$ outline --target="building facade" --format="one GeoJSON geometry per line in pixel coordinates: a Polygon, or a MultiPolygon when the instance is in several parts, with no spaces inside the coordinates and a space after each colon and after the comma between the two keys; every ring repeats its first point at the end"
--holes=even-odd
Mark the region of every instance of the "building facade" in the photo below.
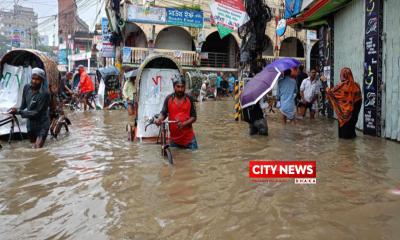
{"type": "Polygon", "coordinates": [[[76,32],[89,32],[89,28],[87,24],[78,16],[76,2],[73,0],[58,0],[58,27],[59,43],[62,44],[68,41],[68,38],[72,38],[76,32]]]}
{"type": "MultiPolygon", "coordinates": [[[[201,27],[190,27],[181,25],[161,24],[157,24],[157,20],[154,17],[154,22],[135,21],[132,17],[132,12],[137,15],[147,16],[151,16],[152,6],[144,5],[142,1],[125,1],[115,9],[114,1],[110,0],[106,2],[106,9],[110,24],[111,30],[115,32],[120,31],[122,41],[119,45],[131,48],[131,55],[129,63],[138,64],[151,52],[156,52],[168,54],[175,57],[185,68],[199,68],[203,70],[218,71],[237,71],[239,63],[239,49],[241,44],[241,40],[236,31],[221,39],[216,27],[211,23],[210,0],[194,2],[186,0],[180,1],[166,1],[155,2],[154,7],[155,14],[158,8],[168,8],[181,9],[190,6],[190,10],[201,10],[203,15],[203,23],[201,27]],[[117,19],[123,20],[118,23],[117,19]],[[144,11],[143,15],[140,11],[144,11]]],[[[277,20],[283,16],[283,8],[282,1],[276,0],[270,0],[266,2],[271,9],[274,19],[267,24],[266,34],[267,42],[264,48],[263,57],[270,60],[280,56],[285,56],[296,57],[304,59],[307,52],[307,46],[306,31],[297,31],[289,26],[283,37],[278,37],[275,32],[277,24],[277,20]]]]}
{"type": "Polygon", "coordinates": [[[357,127],[363,130],[364,134],[383,137],[400,141],[400,111],[399,107],[400,101],[400,43],[400,31],[398,31],[398,25],[400,21],[400,16],[397,12],[400,7],[400,1],[394,0],[352,0],[330,1],[315,0],[309,1],[298,17],[288,20],[290,24],[305,28],[310,28],[318,30],[317,56],[321,65],[326,69],[332,84],[338,84],[340,71],[344,67],[351,67],[355,81],[360,84],[363,94],[363,106],[358,120],[357,127]]]}
{"type": "Polygon", "coordinates": [[[29,8],[18,5],[14,5],[12,10],[6,11],[0,11],[0,34],[8,38],[10,41],[13,47],[24,48],[36,48],[39,44],[40,39],[38,33],[38,16],[33,10],[33,8],[29,8]]]}
{"type": "Polygon", "coordinates": [[[70,70],[81,64],[87,67],[93,66],[90,51],[92,47],[93,39],[93,34],[90,33],[88,25],[78,16],[77,9],[77,5],[75,0],[58,0],[58,25],[59,47],[59,64],[70,70]]]}

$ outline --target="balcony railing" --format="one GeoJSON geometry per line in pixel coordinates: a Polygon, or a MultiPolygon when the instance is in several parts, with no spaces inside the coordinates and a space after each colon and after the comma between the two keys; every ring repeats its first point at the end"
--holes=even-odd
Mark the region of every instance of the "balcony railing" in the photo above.
{"type": "Polygon", "coordinates": [[[227,53],[209,52],[205,52],[200,54],[201,56],[201,66],[204,67],[222,68],[226,68],[231,67],[233,66],[229,66],[229,57],[227,53]]]}
{"type": "MultiPolygon", "coordinates": [[[[197,61],[197,53],[194,51],[174,50],[162,49],[158,49],[140,48],[132,47],[130,55],[129,57],[123,59],[128,59],[131,61],[123,63],[141,64],[147,56],[151,53],[162,54],[170,56],[183,66],[191,67],[196,66],[197,61]]],[[[237,68],[239,63],[235,62],[230,62],[229,56],[227,53],[209,52],[200,53],[201,67],[224,68],[237,68]]],[[[277,57],[264,55],[263,58],[266,62],[266,64],[272,63],[277,57]]],[[[305,58],[295,58],[304,64],[305,64],[305,58]]]]}
{"type": "Polygon", "coordinates": [[[131,53],[130,58],[129,56],[130,62],[128,63],[137,64],[141,64],[144,59],[150,54],[153,53],[158,54],[162,54],[170,56],[183,66],[191,66],[196,65],[197,60],[196,53],[195,51],[174,50],[162,49],[137,48],[133,47],[131,49],[131,53]]]}

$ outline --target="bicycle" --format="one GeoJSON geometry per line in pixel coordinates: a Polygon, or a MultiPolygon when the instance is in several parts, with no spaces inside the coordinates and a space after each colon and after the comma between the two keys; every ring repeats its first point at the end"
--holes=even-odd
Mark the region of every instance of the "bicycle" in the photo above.
{"type": "Polygon", "coordinates": [[[71,121],[67,118],[63,112],[59,113],[57,113],[51,122],[50,127],[50,133],[53,138],[57,139],[58,136],[61,131],[61,128],[64,126],[66,132],[68,133],[69,131],[68,125],[71,125],[71,121]]]}
{"type": "Polygon", "coordinates": [[[79,95],[77,93],[73,93],[68,103],[64,104],[67,106],[68,106],[71,111],[78,110],[82,109],[81,108],[80,105],[81,101],[79,95]]]}
{"type": "MultiPolygon", "coordinates": [[[[22,141],[23,139],[23,135],[22,135],[18,119],[15,114],[11,114],[6,112],[1,114],[5,115],[10,116],[4,119],[0,120],[0,126],[7,125],[5,124],[11,123],[10,131],[9,134],[8,143],[10,144],[14,134],[14,130],[15,124],[18,128],[21,139],[22,141]]],[[[0,148],[2,147],[0,143],[0,148]]]]}
{"type": "MultiPolygon", "coordinates": [[[[82,110],[84,103],[83,95],[82,94],[74,93],[71,98],[70,102],[67,104],[65,105],[68,105],[71,111],[78,110],[82,110]]],[[[96,109],[96,95],[93,94],[89,97],[88,102],[94,107],[92,108],[96,109]]]]}
{"type": "MultiPolygon", "coordinates": [[[[161,144],[161,154],[164,158],[166,156],[170,164],[173,165],[174,161],[173,162],[173,157],[171,151],[167,142],[168,129],[167,126],[169,124],[177,123],[177,121],[163,120],[160,126],[160,128],[156,143],[159,144],[161,144]]],[[[155,119],[159,118],[158,117],[158,114],[148,120],[148,124],[145,127],[145,132],[147,129],[147,127],[153,124],[155,124],[155,119]]]]}

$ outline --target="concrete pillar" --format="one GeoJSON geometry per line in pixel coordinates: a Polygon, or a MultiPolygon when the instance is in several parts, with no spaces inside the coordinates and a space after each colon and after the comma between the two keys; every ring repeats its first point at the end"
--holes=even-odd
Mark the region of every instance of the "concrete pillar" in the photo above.
{"type": "Polygon", "coordinates": [[[311,41],[307,36],[307,39],[305,51],[306,67],[306,71],[308,72],[310,71],[311,63],[311,50],[312,48],[311,41]]]}

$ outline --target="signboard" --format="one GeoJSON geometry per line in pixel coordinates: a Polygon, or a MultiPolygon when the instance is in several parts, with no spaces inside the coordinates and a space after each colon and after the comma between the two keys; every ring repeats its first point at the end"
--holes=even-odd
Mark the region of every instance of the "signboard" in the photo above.
{"type": "Polygon", "coordinates": [[[123,50],[123,55],[122,57],[123,63],[130,63],[131,61],[131,48],[129,47],[124,47],[123,50]]]}
{"type": "Polygon", "coordinates": [[[165,8],[155,7],[148,7],[131,4],[129,4],[127,8],[127,21],[131,22],[146,23],[166,24],[167,18],[167,12],[165,8]]]}
{"type": "Polygon", "coordinates": [[[333,76],[334,70],[332,50],[333,45],[333,34],[334,32],[332,28],[334,23],[330,23],[330,27],[324,26],[320,27],[318,36],[319,40],[318,44],[319,50],[319,64],[320,74],[325,76],[329,80],[325,82],[322,82],[321,95],[322,95],[321,106],[322,113],[323,115],[327,114],[328,118],[333,118],[333,110],[331,106],[328,102],[326,96],[325,88],[328,86],[333,87],[334,85],[334,78],[333,76]]]}
{"type": "Polygon", "coordinates": [[[307,39],[311,41],[314,40],[318,40],[317,37],[317,32],[312,30],[307,30],[307,39]]]}
{"type": "Polygon", "coordinates": [[[102,29],[101,46],[100,55],[105,58],[115,58],[115,50],[113,45],[110,41],[111,33],[109,32],[108,25],[109,23],[107,18],[102,18],[102,29]]]}
{"type": "Polygon", "coordinates": [[[102,28],[102,34],[101,41],[104,42],[110,42],[110,38],[111,34],[109,31],[108,26],[108,19],[104,17],[103,16],[101,24],[102,28]]]}
{"type": "Polygon", "coordinates": [[[20,48],[21,47],[20,43],[21,43],[20,39],[13,38],[11,41],[11,46],[16,48],[20,48]]]}
{"type": "Polygon", "coordinates": [[[199,28],[203,28],[203,11],[199,10],[183,9],[170,8],[154,7],[147,7],[133,4],[129,4],[127,10],[127,21],[131,22],[144,23],[166,24],[171,25],[199,28]]]}
{"type": "Polygon", "coordinates": [[[276,31],[278,36],[280,36],[280,37],[284,35],[286,30],[286,20],[284,19],[282,19],[278,22],[276,31]]]}
{"type": "Polygon", "coordinates": [[[204,17],[203,22],[203,28],[204,28],[208,29],[212,27],[211,19],[211,15],[210,17],[204,17]]]}
{"type": "Polygon", "coordinates": [[[70,59],[73,61],[77,61],[86,60],[91,58],[91,52],[83,52],[85,53],[81,53],[75,54],[70,56],[70,59]]]}
{"type": "Polygon", "coordinates": [[[382,68],[381,63],[381,47],[380,32],[382,29],[381,24],[382,20],[381,16],[382,12],[382,4],[381,0],[367,0],[365,7],[366,12],[365,17],[365,38],[364,71],[364,82],[363,87],[364,91],[364,134],[379,136],[381,135],[381,94],[379,88],[381,81],[381,72],[382,68]]]}
{"type": "Polygon", "coordinates": [[[167,22],[165,22],[169,25],[174,25],[190,27],[198,28],[202,28],[203,26],[203,12],[198,10],[182,9],[168,8],[166,9],[167,13],[167,22]]]}
{"type": "Polygon", "coordinates": [[[67,55],[67,49],[60,49],[58,52],[58,64],[62,65],[66,65],[68,64],[67,55]]]}
{"type": "Polygon", "coordinates": [[[221,38],[222,38],[231,32],[236,30],[245,23],[249,20],[249,16],[247,14],[242,0],[217,0],[211,1],[210,8],[212,13],[213,19],[217,25],[221,38]]]}

